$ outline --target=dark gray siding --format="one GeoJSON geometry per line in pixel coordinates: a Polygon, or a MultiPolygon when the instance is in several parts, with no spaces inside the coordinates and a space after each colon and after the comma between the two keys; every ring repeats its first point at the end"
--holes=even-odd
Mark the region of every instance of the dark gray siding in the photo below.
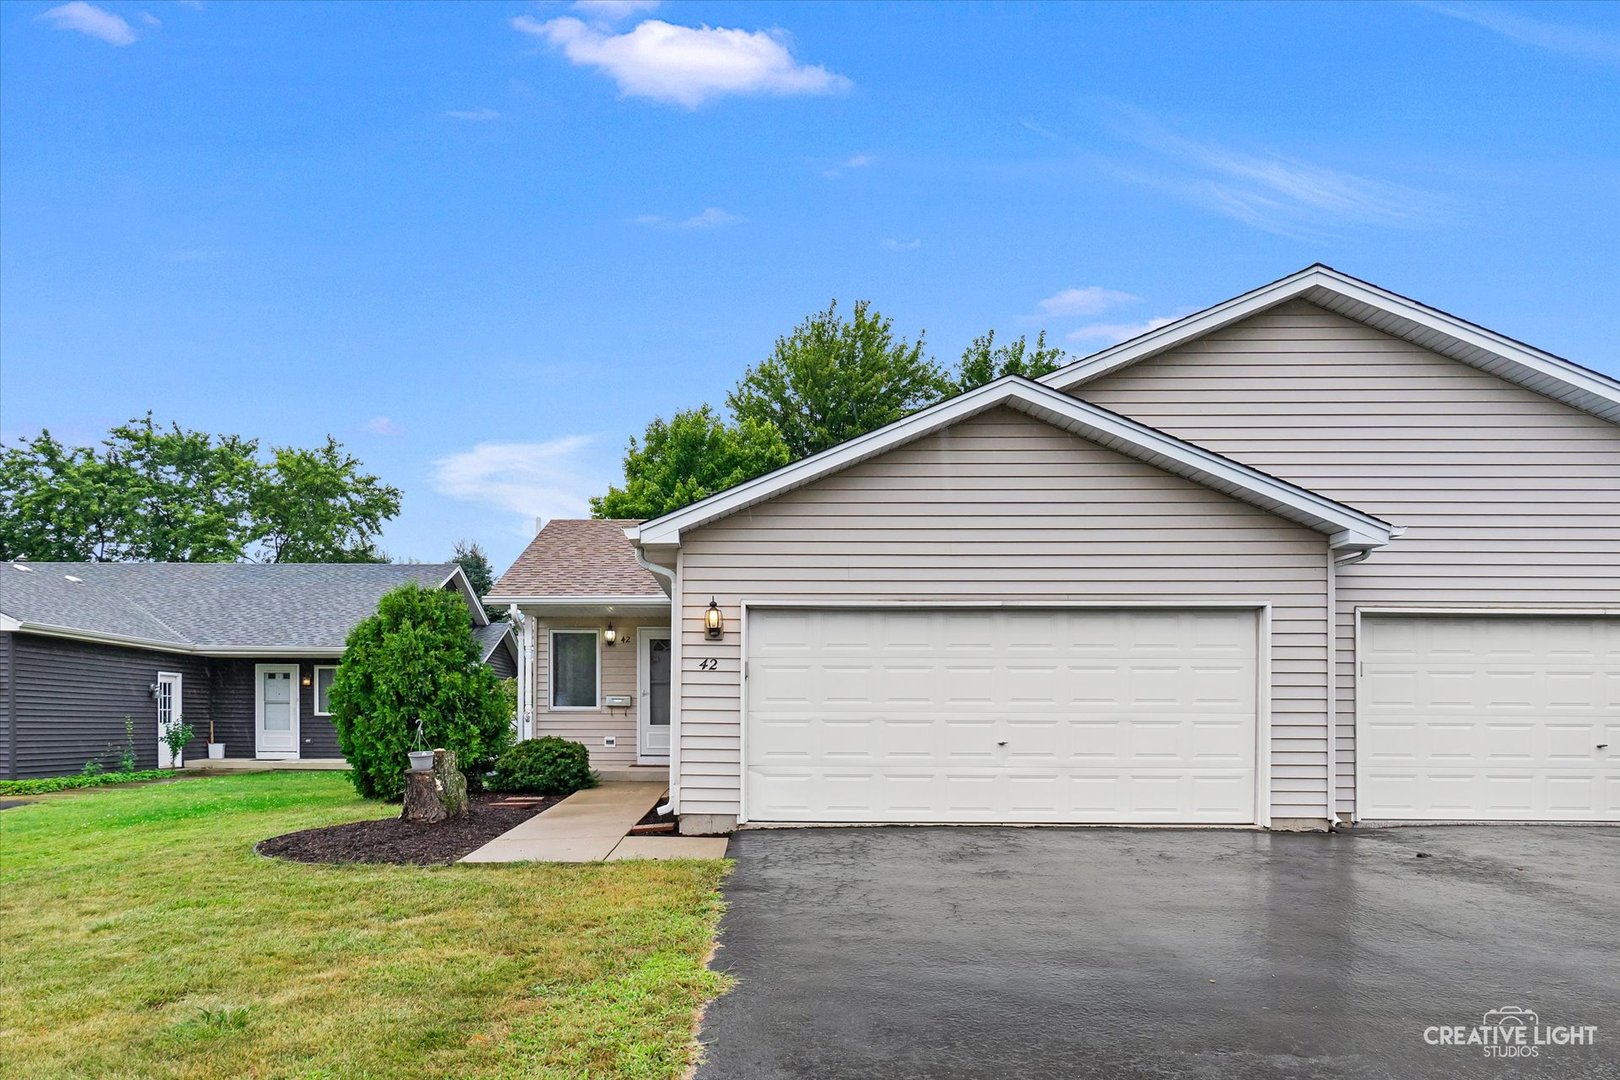
{"type": "Polygon", "coordinates": [[[13,776],[15,765],[12,759],[12,748],[14,744],[11,735],[12,725],[13,699],[11,694],[12,676],[11,663],[13,655],[12,636],[11,632],[0,632],[0,778],[13,776]]]}
{"type": "Polygon", "coordinates": [[[216,666],[215,700],[216,733],[226,744],[226,757],[252,757],[256,755],[255,734],[255,669],[258,664],[297,664],[299,668],[299,700],[300,756],[306,758],[337,758],[342,756],[331,720],[327,717],[314,715],[313,667],[338,663],[333,659],[312,660],[287,657],[251,659],[223,659],[212,661],[216,666]],[[304,685],[306,678],[312,685],[304,685]]]}
{"type": "MultiPolygon", "coordinates": [[[[281,658],[207,658],[28,634],[0,633],[0,777],[29,778],[77,773],[92,759],[114,769],[125,743],[124,717],[134,720],[137,768],[154,768],[157,762],[157,715],[150,688],[160,670],[181,673],[184,717],[197,733],[184,751],[187,762],[203,761],[212,719],[214,740],[224,743],[227,758],[255,757],[255,665],[264,663],[295,664],[299,667],[300,755],[305,758],[342,758],[331,718],[314,715],[314,666],[337,663],[333,659],[281,658]]],[[[490,657],[491,667],[504,678],[515,677],[515,667],[504,645],[490,657]]]]}
{"type": "Polygon", "coordinates": [[[503,643],[495,649],[488,659],[487,664],[501,679],[508,679],[515,678],[517,674],[517,667],[507,646],[503,643]]]}
{"type": "Polygon", "coordinates": [[[136,768],[155,768],[157,763],[157,714],[150,688],[159,671],[179,672],[183,677],[182,700],[184,717],[195,724],[209,712],[209,688],[205,663],[196,657],[15,633],[10,644],[10,756],[6,775],[20,779],[76,773],[91,759],[115,768],[126,742],[125,717],[133,721],[136,768]]]}

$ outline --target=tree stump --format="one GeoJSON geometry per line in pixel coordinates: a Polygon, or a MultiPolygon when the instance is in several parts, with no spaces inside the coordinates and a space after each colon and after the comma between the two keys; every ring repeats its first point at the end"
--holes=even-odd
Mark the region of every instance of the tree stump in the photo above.
{"type": "Polygon", "coordinates": [[[466,814],[468,804],[466,779],[457,766],[455,752],[437,748],[434,752],[434,765],[431,771],[407,771],[401,818],[410,823],[435,824],[466,814]]]}
{"type": "Polygon", "coordinates": [[[438,791],[447,815],[452,818],[464,815],[468,808],[468,791],[465,776],[459,769],[455,752],[445,749],[435,749],[433,773],[438,782],[438,791]]]}
{"type": "Polygon", "coordinates": [[[403,806],[401,818],[407,822],[427,824],[434,824],[447,820],[449,816],[439,790],[440,783],[436,773],[429,771],[407,771],[403,806]]]}

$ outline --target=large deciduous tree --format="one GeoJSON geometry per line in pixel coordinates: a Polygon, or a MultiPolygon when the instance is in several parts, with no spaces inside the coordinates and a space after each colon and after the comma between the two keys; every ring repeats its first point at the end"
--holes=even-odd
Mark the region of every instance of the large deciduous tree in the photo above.
{"type": "Polygon", "coordinates": [[[748,369],[726,400],[737,421],[772,425],[778,430],[795,460],[886,425],[942,397],[953,384],[925,354],[922,333],[914,343],[895,338],[891,320],[873,310],[868,302],[856,302],[849,319],[839,315],[836,300],[825,310],[809,317],[785,337],[779,339],[770,357],[748,369]]]}
{"type": "Polygon", "coordinates": [[[69,447],[47,432],[0,449],[0,558],[64,561],[355,561],[383,559],[374,542],[383,524],[398,513],[400,492],[370,475],[332,439],[317,449],[276,448],[269,462],[261,461],[257,440],[160,426],[149,415],[112,428],[99,447],[69,447]]]}
{"type": "Polygon", "coordinates": [[[655,518],[788,463],[793,456],[773,423],[750,418],[729,425],[708,405],[676,413],[668,422],[659,417],[649,424],[641,441],[632,437],[624,458],[625,483],[590,501],[593,515],[603,518],[655,518]]]}
{"type": "Polygon", "coordinates": [[[389,559],[375,544],[383,524],[400,512],[400,489],[382,483],[378,477],[362,472],[360,463],[330,436],[324,445],[315,449],[276,448],[250,503],[255,540],[260,544],[263,562],[385,562],[389,559]]]}
{"type": "Polygon", "coordinates": [[[1034,380],[1064,365],[1068,358],[1062,349],[1047,345],[1045,331],[1041,331],[1033,345],[1028,344],[1025,336],[1000,345],[995,344],[995,331],[991,330],[972,341],[964,352],[956,372],[956,391],[964,392],[1011,374],[1034,380]]]}

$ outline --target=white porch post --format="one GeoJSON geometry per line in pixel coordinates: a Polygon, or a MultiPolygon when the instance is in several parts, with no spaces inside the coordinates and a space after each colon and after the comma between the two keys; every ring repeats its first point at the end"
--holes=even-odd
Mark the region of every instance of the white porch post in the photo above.
{"type": "Polygon", "coordinates": [[[517,715],[515,719],[516,735],[519,740],[531,738],[533,733],[534,699],[535,621],[522,613],[516,604],[509,605],[509,616],[518,628],[519,660],[517,680],[518,684],[518,696],[517,715]]]}

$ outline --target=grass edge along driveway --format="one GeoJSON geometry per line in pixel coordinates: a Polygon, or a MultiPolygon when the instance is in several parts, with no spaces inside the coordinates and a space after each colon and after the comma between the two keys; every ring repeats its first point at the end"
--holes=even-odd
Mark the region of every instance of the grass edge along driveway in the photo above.
{"type": "Polygon", "coordinates": [[[398,813],[394,807],[359,800],[342,773],[286,772],[235,775],[51,796],[0,815],[0,1037],[8,1075],[39,1077],[679,1077],[692,1060],[697,1010],[725,989],[725,979],[706,967],[722,906],[718,890],[728,864],[718,861],[416,867],[303,865],[262,858],[251,851],[257,840],[299,829],[398,813]]]}

